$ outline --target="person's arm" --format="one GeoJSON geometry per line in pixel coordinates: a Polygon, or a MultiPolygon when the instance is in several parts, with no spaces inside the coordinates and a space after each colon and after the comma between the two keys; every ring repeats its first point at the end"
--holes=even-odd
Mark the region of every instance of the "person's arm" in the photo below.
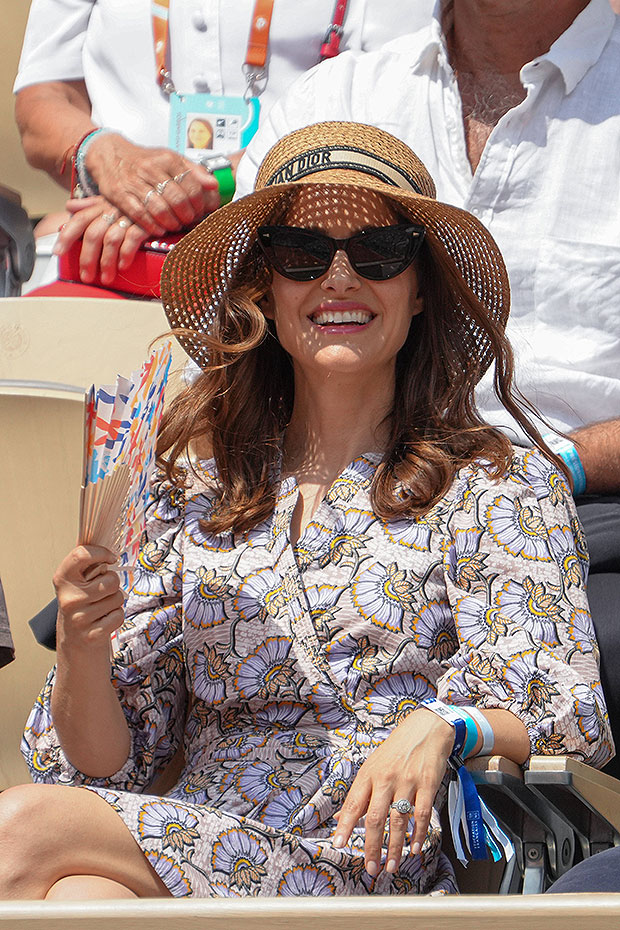
{"type": "MultiPolygon", "coordinates": [[[[379,873],[385,825],[389,821],[389,842],[385,870],[391,874],[398,868],[410,816],[391,811],[390,804],[404,797],[413,804],[415,812],[415,831],[411,847],[414,854],[419,853],[428,831],[435,797],[446,771],[447,762],[453,748],[454,732],[451,725],[426,708],[419,707],[398,724],[381,745],[371,753],[354,780],[338,817],[338,826],[332,842],[336,848],[344,847],[360,818],[365,817],[365,868],[373,877],[379,873]]],[[[524,724],[510,711],[499,709],[484,712],[495,733],[494,752],[506,756],[521,765],[529,756],[529,738],[524,724]]],[[[482,741],[480,734],[473,753],[480,749],[482,741]]]]}
{"type": "MultiPolygon", "coordinates": [[[[85,164],[102,196],[120,216],[125,216],[147,233],[158,235],[190,225],[220,205],[216,180],[200,166],[169,149],[136,145],[117,132],[106,132],[94,137],[86,152],[85,164]]],[[[34,167],[41,168],[62,185],[70,189],[71,175],[70,158],[73,148],[89,131],[97,128],[92,122],[89,96],[83,81],[54,81],[24,87],[16,95],[16,116],[27,158],[34,167]]]]}
{"type": "Polygon", "coordinates": [[[21,748],[35,782],[94,783],[113,788],[136,791],[147,787],[173,756],[181,740],[187,709],[188,697],[185,681],[180,589],[181,553],[179,537],[183,534],[184,495],[176,492],[173,503],[171,487],[157,478],[154,483],[152,500],[148,509],[142,559],[151,560],[144,586],[140,560],[134,570],[135,582],[123,609],[116,573],[106,571],[113,556],[105,550],[81,546],[62,563],[56,575],[60,613],[58,633],[58,665],[50,675],[28,719],[21,748]],[[109,630],[117,627],[122,617],[112,664],[109,657],[109,630]],[[87,565],[102,564],[104,570],[99,575],[87,565]]]}
{"type": "Polygon", "coordinates": [[[45,171],[61,186],[71,189],[71,164],[69,159],[65,160],[66,153],[73,143],[83,137],[88,131],[96,128],[92,121],[90,100],[83,80],[70,81],[56,81],[31,85],[17,92],[15,104],[15,114],[25,154],[30,165],[45,171]]]}
{"type": "Polygon", "coordinates": [[[59,609],[57,628],[57,668],[51,703],[52,715],[60,744],[69,761],[84,774],[99,778],[111,775],[122,768],[129,754],[130,736],[126,720],[110,677],[110,634],[124,623],[123,595],[120,589],[118,574],[109,567],[116,562],[116,556],[107,549],[93,546],[79,546],[64,559],[54,577],[59,609]]]}
{"type": "Polygon", "coordinates": [[[601,494],[612,494],[620,492],[620,418],[595,423],[577,430],[570,434],[570,438],[575,444],[586,475],[586,493],[601,494]]]}
{"type": "Polygon", "coordinates": [[[482,467],[466,472],[456,497],[443,556],[448,597],[461,649],[447,661],[447,670],[437,684],[439,698],[449,704],[473,704],[486,713],[497,707],[512,712],[527,728],[532,752],[539,754],[567,754],[600,767],[613,756],[613,743],[600,681],[598,650],[586,594],[587,558],[579,539],[579,524],[574,503],[562,475],[536,450],[516,454],[507,475],[492,482],[482,467]]]}

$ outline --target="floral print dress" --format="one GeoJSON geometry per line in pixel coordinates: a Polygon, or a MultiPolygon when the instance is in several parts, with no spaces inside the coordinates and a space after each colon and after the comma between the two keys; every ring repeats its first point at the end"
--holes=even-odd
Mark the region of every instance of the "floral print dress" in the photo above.
{"type": "Polygon", "coordinates": [[[566,753],[601,766],[613,752],[599,675],[597,648],[584,591],[588,555],[566,484],[538,452],[516,452],[509,474],[493,481],[480,463],[460,470],[446,495],[422,518],[385,522],[372,513],[368,489],[380,457],[370,454],[359,457],[337,478],[295,546],[287,536],[298,492],[295,478],[282,480],[274,515],[248,533],[210,535],[202,529],[213,503],[214,465],[208,462],[183,492],[163,482],[155,484],[143,546],[111,675],[132,733],[132,751],[122,770],[104,780],[87,777],[75,769],[60,749],[49,710],[53,670],[29,718],[22,748],[35,781],[85,786],[97,792],[116,810],[171,893],[176,896],[315,895],[401,894],[456,891],[453,874],[442,849],[436,810],[421,855],[404,857],[398,872],[371,877],[364,869],[362,824],[344,850],[331,847],[336,813],[364,759],[421,700],[437,694],[446,703],[508,708],[524,721],[535,753],[566,753]],[[175,787],[163,798],[148,793],[149,785],[183,742],[184,767],[175,787]]]}

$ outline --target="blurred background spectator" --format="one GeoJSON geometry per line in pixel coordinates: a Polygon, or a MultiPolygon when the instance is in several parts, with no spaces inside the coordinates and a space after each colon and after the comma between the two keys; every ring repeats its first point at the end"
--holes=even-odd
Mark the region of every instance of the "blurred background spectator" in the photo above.
{"type": "Polygon", "coordinates": [[[1,581],[0,582],[0,668],[10,663],[14,658],[14,648],[9,625],[8,614],[1,581]]]}

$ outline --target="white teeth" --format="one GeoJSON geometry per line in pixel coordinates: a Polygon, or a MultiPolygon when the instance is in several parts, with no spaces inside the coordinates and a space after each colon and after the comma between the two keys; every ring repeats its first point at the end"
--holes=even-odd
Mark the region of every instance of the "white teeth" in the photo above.
{"type": "Polygon", "coordinates": [[[313,315],[312,319],[315,324],[319,325],[338,324],[353,323],[362,325],[371,321],[373,316],[370,312],[361,310],[357,311],[334,311],[326,310],[313,315]]]}

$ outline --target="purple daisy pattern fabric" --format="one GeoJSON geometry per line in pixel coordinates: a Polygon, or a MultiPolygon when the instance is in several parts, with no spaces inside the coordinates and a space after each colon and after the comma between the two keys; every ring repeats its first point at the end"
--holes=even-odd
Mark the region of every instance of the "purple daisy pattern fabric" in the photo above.
{"type": "Polygon", "coordinates": [[[481,462],[460,470],[445,496],[423,518],[388,522],[373,515],[369,491],[379,456],[360,456],[338,476],[295,546],[290,543],[288,531],[298,494],[295,478],[283,478],[273,515],[250,532],[217,536],[202,529],[213,507],[216,477],[212,461],[189,475],[184,492],[156,480],[142,550],[111,675],[133,736],[130,756],[120,772],[101,780],[77,772],[59,746],[50,709],[52,670],[29,718],[22,746],[34,781],[83,786],[98,793],[118,813],[173,896],[339,895],[449,893],[457,890],[450,864],[441,851],[441,831],[436,810],[421,856],[404,856],[397,874],[369,877],[364,868],[364,827],[358,825],[345,849],[332,848],[335,818],[363,761],[421,701],[436,694],[447,703],[509,709],[524,721],[535,753],[566,753],[601,767],[613,752],[598,665],[598,650],[586,600],[587,554],[567,484],[539,453],[520,451],[506,476],[491,478],[481,462]],[[174,787],[162,798],[150,787],[181,745],[185,763],[174,787]]]}

